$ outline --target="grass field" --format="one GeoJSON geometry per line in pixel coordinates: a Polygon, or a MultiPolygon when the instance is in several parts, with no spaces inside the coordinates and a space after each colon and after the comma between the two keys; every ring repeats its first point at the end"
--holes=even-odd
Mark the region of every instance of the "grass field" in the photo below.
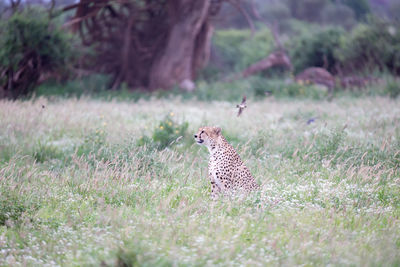
{"type": "Polygon", "coordinates": [[[125,102],[94,100],[90,98],[18,101],[0,101],[0,266],[54,266],[116,266],[198,266],[209,265],[232,266],[301,265],[308,266],[334,265],[339,266],[400,266],[400,101],[381,97],[339,97],[331,102],[306,100],[281,100],[267,99],[255,102],[249,101],[249,107],[240,118],[236,118],[234,104],[229,102],[203,102],[192,100],[182,101],[178,99],[125,102]],[[261,191],[245,198],[210,201],[207,177],[208,150],[194,144],[192,136],[200,125],[220,125],[224,135],[235,147],[262,187],[261,191]]]}

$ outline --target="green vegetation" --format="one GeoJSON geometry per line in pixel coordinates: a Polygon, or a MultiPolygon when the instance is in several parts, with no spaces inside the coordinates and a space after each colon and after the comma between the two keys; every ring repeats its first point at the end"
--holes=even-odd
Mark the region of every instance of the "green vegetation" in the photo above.
{"type": "MultiPolygon", "coordinates": [[[[400,67],[400,31],[396,0],[385,5],[366,0],[313,0],[255,1],[258,13],[269,26],[254,18],[254,36],[242,14],[229,5],[222,5],[221,17],[204,22],[196,38],[195,49],[200,51],[210,21],[217,26],[212,39],[211,62],[197,76],[195,91],[187,92],[176,87],[169,90],[149,91],[150,73],[165,48],[156,45],[167,43],[170,25],[157,23],[182,14],[165,12],[171,10],[168,0],[146,6],[142,2],[114,3],[98,9],[96,5],[80,6],[78,13],[94,9],[82,17],[87,28],[82,28],[82,41],[60,27],[75,10],[61,13],[63,6],[77,2],[68,0],[29,5],[31,1],[23,1],[12,9],[5,10],[7,3],[0,3],[0,266],[327,266],[400,266],[400,67]],[[261,186],[260,190],[249,195],[211,200],[207,166],[208,150],[194,143],[193,136],[199,126],[221,126],[223,135],[235,148],[261,186]],[[290,71],[275,67],[244,79],[228,79],[277,49],[271,28],[276,29],[294,68],[290,71]],[[307,80],[295,82],[295,75],[309,67],[324,67],[335,76],[336,84],[332,94],[324,87],[307,80]],[[247,108],[239,118],[236,107],[243,95],[247,95],[247,108]],[[144,24],[125,15],[137,13],[136,4],[144,24]],[[100,32],[96,25],[113,25],[100,32]],[[99,40],[86,47],[91,38],[99,40]]],[[[239,1],[252,18],[250,1],[239,1]]],[[[197,65],[209,51],[204,50],[193,64],[197,65]]],[[[171,73],[183,71],[174,65],[171,73]]]]}
{"type": "Polygon", "coordinates": [[[152,138],[151,138],[146,135],[142,136],[138,141],[138,145],[141,146],[145,145],[150,147],[154,146],[158,149],[161,150],[171,146],[176,143],[182,138],[187,137],[188,122],[178,123],[173,120],[174,113],[170,112],[164,119],[160,121],[158,125],[153,131],[152,138]]]}
{"type": "Polygon", "coordinates": [[[391,80],[389,81],[388,81],[385,89],[386,93],[392,98],[395,98],[399,96],[400,94],[400,83],[399,81],[391,80]]]}
{"type": "Polygon", "coordinates": [[[0,101],[0,265],[10,266],[23,265],[100,265],[109,266],[266,265],[398,265],[400,256],[400,141],[399,99],[376,96],[356,98],[342,95],[331,102],[323,101],[267,98],[257,101],[249,94],[248,107],[238,119],[233,103],[224,101],[206,102],[190,99],[183,101],[171,95],[167,98],[133,101],[105,101],[86,97],[52,100],[42,97],[24,101],[0,101]],[[220,125],[223,133],[236,149],[261,185],[261,191],[240,199],[230,198],[211,202],[207,169],[208,151],[194,143],[191,137],[201,125],[220,125]],[[142,136],[147,136],[146,144],[140,143],[142,136]]]}
{"type": "Polygon", "coordinates": [[[308,33],[305,35],[301,36],[295,41],[291,43],[292,47],[289,50],[291,54],[291,58],[293,59],[293,64],[295,72],[299,72],[309,67],[323,67],[330,71],[334,71],[335,66],[339,63],[336,54],[336,50],[340,48],[340,40],[345,32],[339,28],[330,28],[314,33],[308,33]]]}
{"type": "Polygon", "coordinates": [[[343,64],[349,68],[364,69],[365,71],[377,68],[381,70],[387,70],[398,75],[400,72],[400,38],[399,23],[389,23],[382,20],[371,19],[368,24],[361,24],[354,29],[349,35],[342,37],[342,42],[341,49],[336,52],[338,57],[343,64]]]}
{"type": "Polygon", "coordinates": [[[220,63],[223,67],[223,69],[230,72],[243,70],[251,64],[268,56],[274,48],[274,43],[272,35],[267,28],[264,27],[256,32],[252,38],[250,30],[243,30],[233,29],[217,31],[213,37],[213,43],[216,49],[216,52],[219,56],[220,63]]]}
{"type": "Polygon", "coordinates": [[[347,32],[339,28],[333,28],[321,29],[316,32],[305,32],[295,40],[288,45],[295,71],[298,72],[308,67],[323,67],[336,74],[338,66],[346,73],[354,73],[361,72],[370,73],[375,69],[382,71],[388,71],[395,75],[399,73],[400,59],[400,32],[396,23],[389,23],[382,20],[374,19],[370,19],[368,24],[360,24],[351,31],[347,32]]]}
{"type": "MultiPolygon", "coordinates": [[[[235,102],[240,101],[243,95],[254,96],[256,100],[261,100],[265,98],[286,99],[291,99],[295,98],[302,99],[326,100],[328,97],[327,88],[305,81],[296,83],[293,76],[287,74],[284,78],[271,76],[267,77],[255,76],[230,82],[200,80],[196,83],[197,89],[192,92],[185,92],[177,88],[169,91],[156,91],[152,92],[138,91],[134,91],[126,89],[114,91],[107,90],[104,84],[108,77],[99,75],[89,76],[80,80],[71,81],[64,85],[54,82],[45,83],[39,86],[35,94],[35,98],[45,97],[53,99],[59,99],[71,97],[82,98],[89,97],[104,100],[131,101],[135,101],[157,99],[168,99],[177,97],[183,101],[193,100],[206,101],[224,101],[235,102]]],[[[377,73],[377,77],[382,77],[361,88],[352,88],[350,91],[340,87],[338,80],[334,95],[339,97],[344,95],[352,97],[369,96],[390,96],[393,98],[397,98],[396,89],[399,87],[400,81],[391,75],[383,73],[377,73]]]]}
{"type": "Polygon", "coordinates": [[[61,77],[68,64],[72,64],[73,53],[72,48],[73,42],[71,36],[59,27],[53,23],[43,14],[43,10],[37,9],[30,9],[23,12],[18,12],[14,14],[7,20],[0,20],[0,86],[6,88],[9,94],[8,97],[14,98],[22,95],[26,95],[34,89],[38,82],[41,74],[53,71],[58,71],[61,77]]]}

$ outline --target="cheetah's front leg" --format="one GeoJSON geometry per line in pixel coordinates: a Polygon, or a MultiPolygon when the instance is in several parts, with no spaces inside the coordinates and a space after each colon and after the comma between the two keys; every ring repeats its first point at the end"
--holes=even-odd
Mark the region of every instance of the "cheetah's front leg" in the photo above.
{"type": "Polygon", "coordinates": [[[209,176],[211,183],[211,198],[213,199],[217,199],[222,192],[223,191],[220,184],[219,180],[217,179],[210,171],[209,176]]]}
{"type": "Polygon", "coordinates": [[[221,193],[221,189],[217,186],[215,182],[211,182],[211,198],[215,200],[216,199],[218,198],[221,193]]]}

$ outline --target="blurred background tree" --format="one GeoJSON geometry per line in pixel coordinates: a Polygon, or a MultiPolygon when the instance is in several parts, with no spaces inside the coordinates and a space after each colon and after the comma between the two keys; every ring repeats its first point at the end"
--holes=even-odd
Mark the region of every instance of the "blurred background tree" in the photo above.
{"type": "MultiPolygon", "coordinates": [[[[171,89],[177,87],[193,91],[197,79],[214,82],[242,72],[257,62],[267,58],[277,51],[281,51],[289,55],[295,75],[310,67],[321,67],[335,75],[347,76],[369,73],[376,71],[399,75],[399,24],[400,4],[395,0],[210,0],[203,1],[187,0],[33,0],[29,1],[5,0],[0,2],[0,97],[14,97],[29,94],[40,84],[54,82],[68,84],[62,88],[76,87],[75,91],[84,90],[89,87],[75,82],[93,77],[101,77],[93,88],[143,90],[171,89]]],[[[253,75],[263,78],[276,75],[286,80],[290,73],[284,69],[272,68],[253,75]]]]}
{"type": "Polygon", "coordinates": [[[132,87],[156,89],[168,88],[186,81],[190,84],[195,78],[198,71],[208,63],[209,51],[213,29],[210,19],[219,12],[220,1],[195,1],[191,0],[147,1],[82,0],[76,4],[69,6],[64,10],[75,9],[75,14],[69,23],[75,32],[79,33],[84,45],[93,47],[96,55],[90,59],[92,66],[96,66],[97,71],[112,74],[112,89],[118,88],[121,83],[125,82],[132,87]]]}

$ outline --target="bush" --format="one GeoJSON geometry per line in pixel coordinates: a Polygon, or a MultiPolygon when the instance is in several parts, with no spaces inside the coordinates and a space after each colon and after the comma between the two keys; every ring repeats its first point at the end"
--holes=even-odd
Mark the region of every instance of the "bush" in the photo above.
{"type": "Polygon", "coordinates": [[[385,92],[392,98],[397,98],[400,94],[400,82],[396,81],[388,81],[385,88],[385,92]]]}
{"type": "Polygon", "coordinates": [[[355,28],[349,33],[340,28],[329,28],[313,34],[309,32],[304,32],[299,38],[292,41],[289,45],[289,49],[293,65],[296,73],[309,67],[324,67],[329,71],[334,73],[337,71],[336,66],[340,66],[343,71],[348,73],[364,71],[379,68],[380,71],[387,70],[395,74],[400,74],[400,33],[398,24],[393,24],[376,19],[369,19],[367,24],[361,24],[355,28]]]}
{"type": "Polygon", "coordinates": [[[400,24],[392,24],[376,19],[370,19],[368,24],[362,24],[355,28],[347,38],[342,37],[340,48],[337,53],[342,65],[346,68],[351,70],[370,69],[376,68],[378,66],[381,71],[386,69],[395,74],[400,74],[400,32],[399,30],[400,24]]]}
{"type": "Polygon", "coordinates": [[[38,82],[41,74],[57,70],[63,70],[72,57],[71,40],[70,36],[55,25],[38,9],[31,9],[20,13],[16,13],[8,20],[0,24],[0,73],[4,73],[0,79],[0,97],[10,97],[15,98],[20,95],[24,95],[32,91],[35,86],[38,82]]]}
{"type": "Polygon", "coordinates": [[[269,55],[274,47],[273,37],[268,29],[264,27],[260,30],[256,32],[252,39],[250,30],[238,30],[234,29],[217,31],[214,35],[213,42],[218,58],[214,58],[213,61],[221,61],[217,64],[222,66],[223,70],[227,72],[234,71],[240,71],[247,67],[251,64],[269,55]]]}
{"type": "Polygon", "coordinates": [[[175,122],[172,118],[175,114],[171,112],[171,113],[167,115],[164,119],[160,121],[158,127],[154,128],[153,134],[151,138],[145,135],[141,137],[138,141],[139,146],[156,144],[157,149],[162,150],[176,142],[181,138],[186,136],[186,134],[188,127],[188,122],[179,123],[175,122]]]}
{"type": "Polygon", "coordinates": [[[298,72],[310,67],[326,67],[330,72],[334,71],[334,67],[339,62],[335,52],[340,46],[340,42],[345,33],[341,28],[329,28],[329,29],[321,31],[315,34],[310,34],[308,33],[291,42],[289,46],[290,54],[295,71],[298,72]]]}

